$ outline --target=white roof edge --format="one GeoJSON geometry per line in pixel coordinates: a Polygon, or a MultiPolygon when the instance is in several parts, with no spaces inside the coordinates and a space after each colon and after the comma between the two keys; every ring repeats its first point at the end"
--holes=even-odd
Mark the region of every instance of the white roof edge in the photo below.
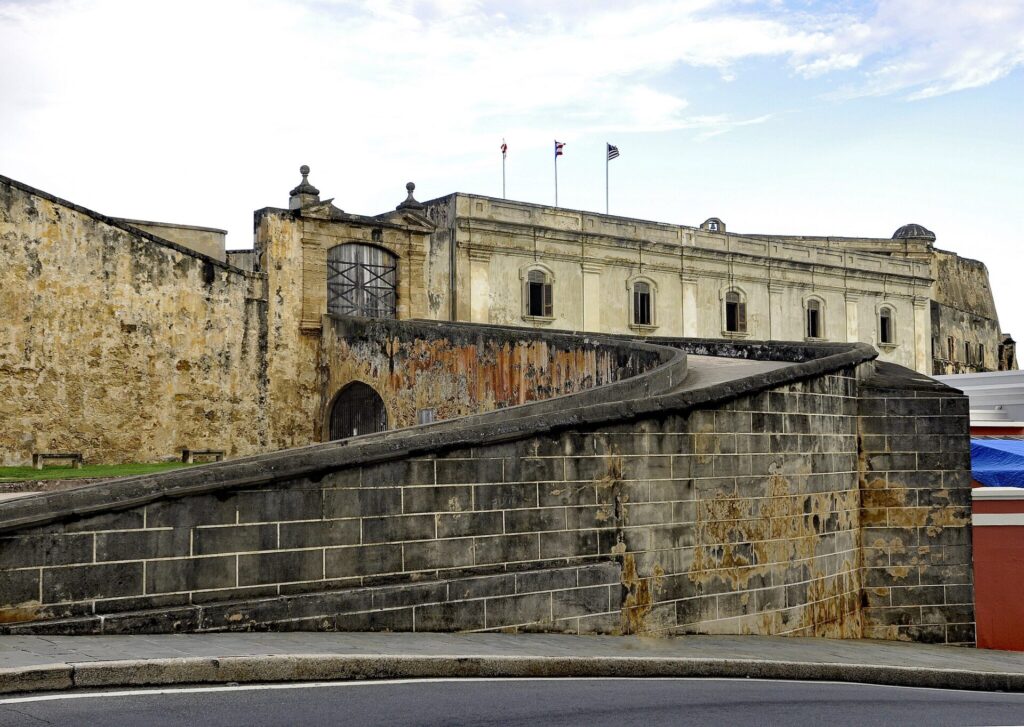
{"type": "Polygon", "coordinates": [[[993,487],[984,486],[972,489],[972,499],[992,499],[1013,500],[1020,499],[1024,500],[1024,488],[996,486],[993,487]]]}

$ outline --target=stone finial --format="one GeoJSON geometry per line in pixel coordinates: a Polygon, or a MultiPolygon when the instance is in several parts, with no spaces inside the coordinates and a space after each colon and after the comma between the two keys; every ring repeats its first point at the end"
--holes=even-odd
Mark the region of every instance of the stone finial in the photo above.
{"type": "Polygon", "coordinates": [[[401,204],[395,208],[399,210],[404,209],[412,209],[417,210],[424,209],[425,205],[417,201],[414,197],[415,184],[411,182],[406,183],[407,197],[401,204]]]}
{"type": "Polygon", "coordinates": [[[309,165],[302,165],[299,171],[302,176],[302,180],[298,186],[291,190],[289,202],[289,209],[294,210],[319,202],[319,190],[309,183],[308,178],[310,171],[309,165]]]}

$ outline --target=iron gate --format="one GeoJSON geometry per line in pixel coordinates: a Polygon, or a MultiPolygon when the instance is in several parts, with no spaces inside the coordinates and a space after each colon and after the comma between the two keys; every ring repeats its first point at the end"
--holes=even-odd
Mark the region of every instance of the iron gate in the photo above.
{"type": "Polygon", "coordinates": [[[396,306],[396,257],[378,247],[353,243],[335,246],[328,251],[328,310],[330,314],[350,316],[394,318],[396,306]]]}
{"type": "Polygon", "coordinates": [[[361,382],[354,382],[343,389],[336,398],[332,406],[329,419],[329,439],[334,440],[387,430],[387,414],[382,399],[373,388],[361,382]]]}

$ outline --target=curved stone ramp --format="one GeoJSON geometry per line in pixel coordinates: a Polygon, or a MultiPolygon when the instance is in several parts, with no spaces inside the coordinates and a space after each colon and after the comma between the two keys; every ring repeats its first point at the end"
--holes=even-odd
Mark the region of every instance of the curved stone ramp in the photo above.
{"type": "MultiPolygon", "coordinates": [[[[662,365],[639,376],[581,392],[465,417],[193,467],[186,470],[132,477],[63,492],[43,493],[0,503],[0,534],[103,512],[115,512],[162,499],[268,484],[278,480],[310,476],[357,464],[377,463],[417,454],[434,454],[453,448],[508,441],[531,435],[556,432],[566,426],[624,421],[648,414],[666,411],[682,412],[875,359],[878,352],[865,344],[796,344],[766,341],[737,344],[701,339],[657,339],[658,344],[631,340],[628,345],[662,351],[662,365]],[[689,350],[698,355],[692,377],[688,372],[689,350]]],[[[622,339],[586,335],[588,339],[622,346],[622,339]]]]}
{"type": "MultiPolygon", "coordinates": [[[[633,378],[554,399],[434,424],[1,503],[0,527],[8,541],[1,575],[22,598],[0,605],[1,633],[144,633],[262,629],[349,630],[471,630],[514,627],[613,633],[672,629],[680,595],[659,602],[663,577],[672,576],[674,593],[691,593],[693,550],[695,497],[689,467],[729,466],[735,434],[727,427],[738,416],[767,457],[769,440],[753,426],[750,411],[767,412],[770,392],[805,428],[821,406],[799,402],[830,398],[846,412],[841,453],[822,455],[820,466],[840,478],[802,504],[772,517],[795,529],[792,543],[823,581],[813,603],[795,603],[792,628],[835,628],[822,633],[858,633],[859,577],[856,572],[853,523],[833,522],[836,513],[857,508],[855,449],[850,405],[860,367],[877,355],[868,346],[795,346],[767,342],[721,349],[730,356],[717,358],[714,342],[676,340],[627,344],[658,350],[660,365],[633,378]],[[644,503],[642,489],[663,491],[659,502],[644,503]],[[703,428],[690,432],[690,415],[703,414],[703,428]]],[[[779,450],[771,473],[757,471],[756,488],[809,476],[812,455],[779,450]]],[[[836,435],[823,431],[802,435],[819,444],[836,435]]],[[[722,541],[711,549],[733,548],[727,533],[722,541]]],[[[788,556],[771,567],[793,567],[788,556]]],[[[766,621],[764,634],[780,630],[766,621]]]]}

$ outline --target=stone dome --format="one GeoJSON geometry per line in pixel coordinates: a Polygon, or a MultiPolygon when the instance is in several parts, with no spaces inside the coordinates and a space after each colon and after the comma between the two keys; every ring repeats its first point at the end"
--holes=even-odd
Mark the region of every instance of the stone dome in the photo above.
{"type": "Polygon", "coordinates": [[[914,223],[901,226],[892,236],[893,239],[922,239],[933,242],[937,239],[934,233],[921,225],[914,223]]]}

